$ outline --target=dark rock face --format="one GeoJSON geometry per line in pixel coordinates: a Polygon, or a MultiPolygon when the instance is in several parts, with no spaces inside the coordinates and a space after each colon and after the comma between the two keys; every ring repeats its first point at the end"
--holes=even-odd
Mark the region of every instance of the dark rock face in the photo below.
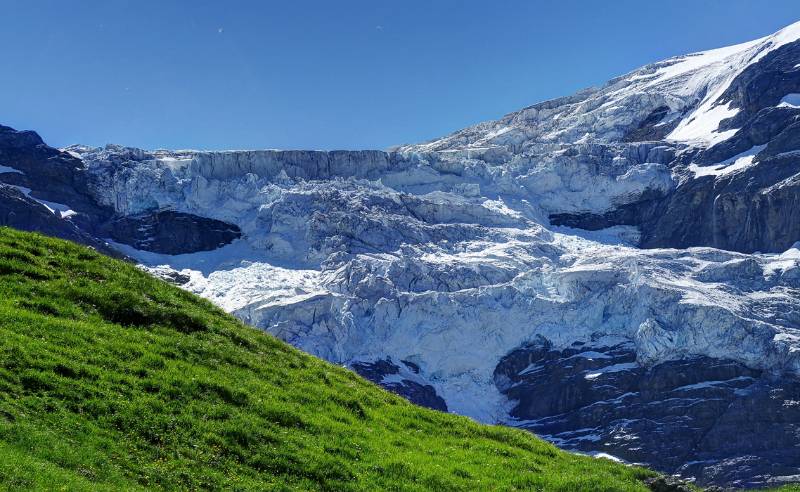
{"type": "Polygon", "coordinates": [[[642,234],[640,248],[684,248],[696,246],[707,246],[742,252],[783,252],[800,239],[800,163],[800,154],[778,149],[800,148],[800,123],[784,131],[753,159],[756,165],[743,171],[720,176],[705,176],[688,179],[667,196],[656,193],[644,194],[636,200],[602,214],[582,213],[550,214],[549,219],[552,225],[574,227],[589,230],[597,230],[617,225],[632,225],[640,227],[642,234]],[[784,142],[795,137],[798,141],[784,142]]]}
{"type": "Polygon", "coordinates": [[[706,165],[722,162],[757,146],[762,146],[753,161],[755,165],[737,173],[688,179],[656,207],[638,209],[638,217],[627,222],[642,226],[642,247],[669,247],[708,246],[744,252],[783,252],[800,238],[800,155],[800,109],[791,107],[776,107],[784,95],[800,92],[800,71],[797,62],[800,58],[800,42],[793,42],[773,51],[736,77],[720,99],[720,103],[740,109],[736,116],[720,123],[720,130],[738,129],[734,136],[702,152],[688,153],[675,161],[677,166],[695,163],[706,165]]]}
{"type": "Polygon", "coordinates": [[[85,171],[80,160],[68,154],[47,146],[34,131],[17,131],[8,127],[0,126],[0,165],[9,167],[19,171],[0,173],[0,184],[7,183],[0,205],[0,215],[6,225],[24,230],[35,231],[88,245],[108,254],[122,256],[94,234],[94,226],[112,217],[113,211],[96,203],[87,189],[85,171]],[[68,205],[74,212],[67,220],[49,211],[37,199],[68,205]],[[14,187],[26,188],[31,191],[24,194],[14,187]]]}
{"type": "Polygon", "coordinates": [[[114,218],[104,228],[112,239],[118,242],[130,245],[137,249],[171,255],[213,250],[225,245],[240,237],[241,233],[237,226],[216,220],[173,211],[159,211],[149,214],[114,218]]]}
{"type": "MultiPolygon", "coordinates": [[[[695,160],[701,164],[711,164],[723,161],[728,158],[746,151],[756,146],[770,143],[775,138],[792,125],[800,121],[800,109],[787,107],[769,107],[761,110],[736,133],[733,137],[718,144],[697,155],[695,160]]],[[[792,150],[792,146],[783,144],[781,150],[787,152],[792,150]]]]}
{"type": "Polygon", "coordinates": [[[693,492],[694,489],[684,482],[671,477],[658,477],[645,480],[645,484],[654,492],[693,492]]]}
{"type": "Polygon", "coordinates": [[[672,121],[661,124],[665,117],[669,114],[670,110],[668,106],[662,106],[657,108],[640,123],[636,128],[630,131],[623,137],[622,141],[629,142],[657,141],[662,139],[674,129],[680,121],[678,117],[672,121]]]}
{"type": "Polygon", "coordinates": [[[743,487],[760,486],[800,474],[800,381],[792,377],[776,378],[735,362],[704,357],[668,362],[647,368],[637,364],[632,345],[625,343],[613,346],[588,346],[580,344],[565,350],[553,350],[547,340],[541,339],[508,353],[494,370],[497,389],[517,403],[511,413],[520,425],[563,447],[584,452],[604,452],[633,463],[643,463],[664,472],[696,479],[698,483],[743,487]]]}
{"type": "Polygon", "coordinates": [[[732,118],[722,121],[720,126],[721,130],[740,128],[765,108],[776,106],[785,94],[800,92],[800,69],[797,65],[800,58],[800,42],[792,42],[772,51],[757,63],[750,66],[734,79],[719,100],[721,104],[729,104],[734,108],[742,109],[732,118]]]}
{"type": "Polygon", "coordinates": [[[72,209],[79,213],[92,215],[93,222],[103,218],[106,211],[94,201],[88,191],[82,161],[68,154],[47,146],[34,131],[17,131],[8,127],[0,126],[0,165],[12,167],[20,173],[0,173],[0,181],[10,184],[23,186],[33,190],[33,197],[60,203],[69,204],[72,209]]]}
{"type": "Polygon", "coordinates": [[[6,226],[26,231],[39,232],[43,234],[69,240],[92,247],[98,251],[111,256],[118,257],[123,257],[106,243],[95,238],[79,229],[68,219],[61,218],[33,199],[27,196],[15,187],[0,184],[0,226],[6,226]]]}
{"type": "Polygon", "coordinates": [[[406,370],[401,371],[401,367],[393,363],[390,359],[371,362],[359,362],[352,364],[351,368],[361,376],[403,397],[417,405],[445,412],[447,408],[445,401],[437,395],[433,386],[410,379],[415,374],[419,372],[419,367],[412,363],[403,361],[406,370]],[[386,381],[386,376],[395,376],[390,381],[386,381]],[[412,374],[405,374],[405,378],[402,373],[408,373],[409,369],[412,374]]]}
{"type": "Polygon", "coordinates": [[[651,211],[655,211],[643,223],[642,247],[675,247],[682,248],[700,245],[745,252],[783,252],[800,239],[800,171],[800,157],[793,155],[779,155],[763,157],[759,154],[756,158],[758,165],[741,172],[719,177],[708,176],[690,180],[651,211]]]}
{"type": "Polygon", "coordinates": [[[550,215],[549,220],[552,225],[563,226],[588,230],[598,230],[618,225],[641,225],[646,217],[656,216],[655,212],[662,207],[662,203],[667,196],[660,192],[651,190],[639,196],[636,200],[618,207],[603,214],[583,213],[559,213],[550,215]]]}
{"type": "Polygon", "coordinates": [[[680,186],[654,212],[641,216],[643,229],[642,247],[665,247],[709,246],[744,252],[783,252],[800,238],[800,226],[797,219],[800,214],[800,137],[800,109],[789,107],[776,107],[784,95],[800,92],[800,68],[796,67],[800,56],[800,42],[794,42],[775,50],[737,76],[719,101],[740,110],[735,116],[721,123],[720,130],[739,129],[733,137],[697,155],[689,155],[683,160],[706,164],[716,163],[731,158],[756,146],[766,146],[754,159],[756,165],[733,175],[692,179],[680,186]]]}

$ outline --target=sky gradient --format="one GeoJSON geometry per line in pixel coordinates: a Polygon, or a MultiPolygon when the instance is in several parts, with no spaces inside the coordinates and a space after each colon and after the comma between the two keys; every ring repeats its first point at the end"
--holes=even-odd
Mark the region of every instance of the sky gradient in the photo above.
{"type": "Polygon", "coordinates": [[[475,1],[459,0],[223,1],[0,0],[0,43],[4,46],[0,82],[0,124],[38,131],[50,145],[118,143],[145,148],[242,149],[366,149],[427,140],[546,99],[565,95],[666,57],[733,44],[764,36],[800,19],[800,4],[795,0],[746,1],[742,0],[642,1],[475,1]]]}

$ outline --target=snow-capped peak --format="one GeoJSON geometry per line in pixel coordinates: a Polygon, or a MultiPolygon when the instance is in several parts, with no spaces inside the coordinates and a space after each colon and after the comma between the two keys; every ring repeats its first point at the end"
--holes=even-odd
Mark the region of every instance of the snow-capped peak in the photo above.
{"type": "Polygon", "coordinates": [[[688,95],[708,94],[693,112],[688,114],[667,137],[668,140],[694,143],[709,146],[726,139],[736,133],[736,128],[723,131],[717,131],[723,119],[734,117],[740,109],[731,107],[731,103],[721,102],[720,99],[735,78],[770,52],[800,38],[800,21],[773,34],[757,40],[736,45],[697,53],[678,58],[675,64],[665,67],[660,73],[660,79],[678,79],[688,95]]]}
{"type": "Polygon", "coordinates": [[[720,102],[720,98],[738,75],[773,51],[800,38],[800,21],[766,37],[736,45],[675,57],[648,65],[611,81],[603,87],[588,89],[571,96],[543,102],[505,116],[499,120],[482,123],[426,143],[398,147],[406,151],[431,151],[484,150],[488,148],[503,148],[517,154],[544,143],[609,142],[623,137],[631,125],[645,120],[659,109],[665,113],[659,124],[670,132],[659,137],[672,141],[704,146],[710,146],[732,136],[737,129],[718,130],[721,121],[736,115],[739,111],[728,102],[720,102]]]}

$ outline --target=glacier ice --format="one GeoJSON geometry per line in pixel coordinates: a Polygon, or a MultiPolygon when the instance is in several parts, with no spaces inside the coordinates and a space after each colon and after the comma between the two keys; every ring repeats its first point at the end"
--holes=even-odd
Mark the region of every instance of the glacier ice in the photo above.
{"type": "MultiPolygon", "coordinates": [[[[794,255],[751,255],[704,248],[681,250],[642,250],[630,245],[636,231],[622,227],[590,233],[551,227],[542,216],[550,195],[509,187],[500,193],[505,171],[475,166],[487,174],[440,168],[423,154],[362,154],[311,159],[275,152],[194,154],[169,157],[145,154],[112,166],[121,149],[109,148],[82,154],[95,180],[97,197],[124,213],[169,208],[236,223],[243,231],[243,238],[216,251],[170,256],[125,249],[145,265],[174,269],[190,277],[184,287],[208,298],[241,318],[315,355],[342,364],[387,357],[417,363],[424,378],[444,398],[450,410],[489,422],[505,421],[508,404],[495,387],[492,374],[497,362],[510,350],[540,335],[565,348],[575,341],[609,344],[609,340],[633,340],[640,363],[647,364],[695,355],[728,358],[771,371],[800,372],[799,319],[800,260],[794,255]]],[[[651,182],[656,174],[633,165],[617,181],[651,182]]],[[[586,203],[593,203],[591,184],[581,188],[586,203]]],[[[606,182],[608,176],[590,175],[578,178],[606,182]]]]}

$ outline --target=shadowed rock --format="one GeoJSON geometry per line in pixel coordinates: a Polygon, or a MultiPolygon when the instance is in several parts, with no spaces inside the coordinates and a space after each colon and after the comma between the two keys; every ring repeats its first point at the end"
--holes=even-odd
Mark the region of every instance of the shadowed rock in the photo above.
{"type": "Polygon", "coordinates": [[[140,250],[172,255],[217,249],[240,237],[241,233],[237,226],[216,220],[173,211],[159,211],[154,213],[114,218],[105,228],[111,238],[118,242],[130,245],[140,250]]]}
{"type": "Polygon", "coordinates": [[[501,360],[495,371],[496,387],[516,403],[510,415],[520,421],[519,425],[563,447],[584,452],[602,452],[634,463],[644,463],[660,471],[697,479],[699,483],[742,487],[763,486],[780,477],[796,476],[800,471],[800,450],[797,446],[800,433],[800,378],[777,376],[748,368],[732,361],[700,357],[666,362],[650,367],[638,364],[632,345],[592,346],[581,344],[562,350],[552,349],[548,340],[540,339],[511,352],[501,360]]]}
{"type": "MultiPolygon", "coordinates": [[[[404,378],[401,374],[401,367],[396,365],[387,359],[370,362],[357,362],[351,365],[352,369],[363,377],[397,394],[418,405],[432,409],[446,412],[448,410],[445,401],[437,395],[433,386],[416,381],[413,375],[405,375],[413,379],[404,378]],[[387,380],[387,376],[396,376],[392,378],[387,380]]],[[[419,370],[414,363],[403,362],[414,374],[419,370]]]]}

